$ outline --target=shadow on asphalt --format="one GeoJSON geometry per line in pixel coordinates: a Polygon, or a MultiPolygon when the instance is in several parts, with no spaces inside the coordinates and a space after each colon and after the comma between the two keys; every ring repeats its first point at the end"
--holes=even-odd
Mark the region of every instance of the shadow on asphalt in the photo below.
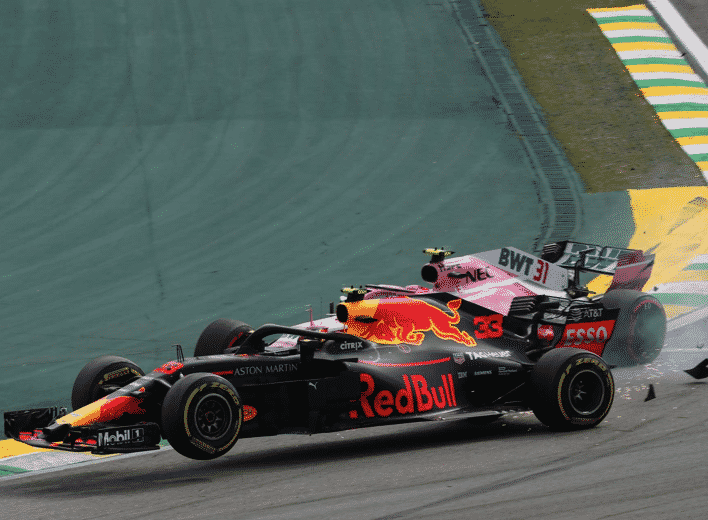
{"type": "Polygon", "coordinates": [[[488,425],[471,425],[464,420],[410,427],[405,431],[389,432],[371,435],[372,429],[362,431],[367,437],[332,441],[327,440],[306,445],[292,445],[255,451],[243,454],[238,454],[239,443],[224,457],[210,461],[195,461],[184,458],[173,451],[152,454],[136,459],[66,468],[53,474],[39,473],[2,486],[3,495],[24,496],[38,494],[69,498],[120,493],[130,494],[202,483],[214,483],[239,473],[244,479],[274,468],[282,470],[315,467],[320,464],[344,462],[388,455],[412,456],[418,450],[475,445],[481,450],[487,440],[511,440],[523,437],[549,438],[559,435],[577,435],[583,432],[552,432],[529,414],[514,418],[504,418],[488,425]]]}

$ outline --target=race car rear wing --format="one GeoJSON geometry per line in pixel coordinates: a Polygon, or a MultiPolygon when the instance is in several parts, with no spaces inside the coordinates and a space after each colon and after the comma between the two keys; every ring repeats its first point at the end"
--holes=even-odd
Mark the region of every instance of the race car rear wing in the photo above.
{"type": "Polygon", "coordinates": [[[642,250],[620,248],[568,241],[561,241],[544,245],[541,258],[558,266],[568,269],[599,274],[613,275],[613,279],[608,291],[617,288],[641,290],[649,279],[654,263],[654,254],[645,254],[642,250]]]}

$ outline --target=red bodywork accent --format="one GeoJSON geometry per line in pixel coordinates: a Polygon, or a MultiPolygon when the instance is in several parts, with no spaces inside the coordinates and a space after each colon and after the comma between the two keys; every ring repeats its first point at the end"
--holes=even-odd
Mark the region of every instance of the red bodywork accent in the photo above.
{"type": "Polygon", "coordinates": [[[171,374],[183,368],[184,365],[181,362],[171,361],[166,363],[160,367],[155,369],[154,371],[163,373],[167,374],[171,374]]]}
{"type": "Polygon", "coordinates": [[[616,289],[628,289],[641,291],[651,275],[654,262],[654,255],[646,255],[641,251],[629,251],[621,256],[618,260],[611,284],[606,291],[606,293],[616,289]]]}
{"type": "Polygon", "coordinates": [[[385,367],[405,367],[420,366],[436,364],[450,361],[450,357],[441,359],[425,361],[405,363],[382,363],[364,360],[360,360],[359,363],[363,363],[376,366],[385,367]]]}
{"type": "Polygon", "coordinates": [[[143,415],[147,412],[142,406],[144,397],[122,396],[113,397],[107,396],[55,420],[59,424],[69,424],[72,426],[78,426],[106,422],[110,422],[119,418],[125,414],[138,415],[143,415]]]}
{"type": "Polygon", "coordinates": [[[227,348],[231,348],[246,332],[247,331],[240,331],[229,343],[227,348]]]}
{"type": "Polygon", "coordinates": [[[551,342],[554,338],[554,331],[552,325],[539,325],[537,332],[537,338],[551,342]]]}
{"type": "Polygon", "coordinates": [[[141,407],[143,399],[130,396],[119,396],[110,399],[100,407],[100,418],[102,422],[105,422],[116,419],[124,414],[139,415],[145,414],[146,410],[141,407]]]}
{"type": "Polygon", "coordinates": [[[255,407],[247,405],[243,405],[243,420],[245,421],[249,421],[255,418],[257,414],[257,411],[255,407]]]}

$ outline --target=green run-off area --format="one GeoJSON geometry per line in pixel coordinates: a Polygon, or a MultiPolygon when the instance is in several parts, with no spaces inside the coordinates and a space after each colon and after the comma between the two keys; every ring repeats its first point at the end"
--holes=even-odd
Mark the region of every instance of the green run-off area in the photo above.
{"type": "MultiPolygon", "coordinates": [[[[523,2],[512,0],[480,0],[489,14],[489,22],[499,32],[530,92],[543,108],[548,121],[549,130],[562,145],[565,153],[589,190],[595,192],[674,186],[706,185],[702,174],[656,117],[656,111],[648,104],[596,22],[586,10],[590,8],[622,7],[640,4],[637,0],[534,0],[523,2]]],[[[628,21],[641,21],[636,17],[628,17],[628,21]]]]}

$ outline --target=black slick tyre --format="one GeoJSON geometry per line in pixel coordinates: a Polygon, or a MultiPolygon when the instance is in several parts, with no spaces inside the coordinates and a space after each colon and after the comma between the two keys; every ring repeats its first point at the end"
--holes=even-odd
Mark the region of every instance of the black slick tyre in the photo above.
{"type": "Polygon", "coordinates": [[[219,376],[203,373],[195,373],[187,376],[176,382],[168,392],[163,402],[161,416],[163,435],[177,452],[186,457],[199,460],[209,460],[220,456],[227,452],[236,442],[243,422],[243,412],[240,397],[231,383],[219,376]]]}
{"type": "Polygon", "coordinates": [[[73,409],[76,410],[101,398],[145,375],[144,371],[137,365],[126,358],[110,355],[106,355],[95,359],[86,364],[76,377],[73,387],[71,401],[73,409]]]}
{"type": "Polygon", "coordinates": [[[663,307],[660,302],[650,295],[635,290],[618,289],[606,293],[601,300],[604,307],[610,309],[619,309],[619,314],[614,327],[613,332],[603,352],[603,357],[610,365],[620,367],[651,363],[658,356],[664,343],[666,331],[666,315],[663,307]]]}
{"type": "Polygon", "coordinates": [[[240,345],[252,333],[254,329],[246,323],[240,321],[227,319],[218,319],[207,326],[203,331],[197,341],[194,352],[195,357],[223,354],[226,349],[240,345]]]}
{"type": "Polygon", "coordinates": [[[533,369],[530,381],[532,393],[531,398],[531,407],[538,420],[555,430],[564,430],[583,429],[596,426],[606,417],[612,405],[615,391],[613,376],[607,363],[597,355],[584,350],[573,348],[558,348],[543,355],[533,369]]]}

